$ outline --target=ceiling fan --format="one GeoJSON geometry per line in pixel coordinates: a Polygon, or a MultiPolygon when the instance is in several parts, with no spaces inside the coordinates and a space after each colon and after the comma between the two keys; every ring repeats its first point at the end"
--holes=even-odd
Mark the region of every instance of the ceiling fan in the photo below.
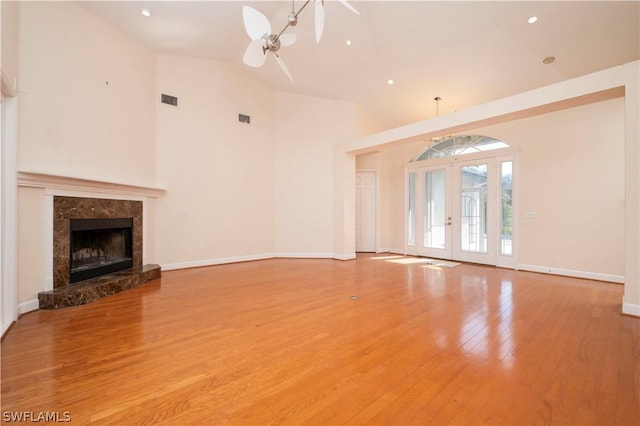
{"type": "MultiPolygon", "coordinates": [[[[295,10],[294,0],[292,0],[292,10],[288,16],[288,21],[286,25],[277,35],[271,32],[271,25],[266,16],[256,9],[248,6],[243,6],[243,20],[246,32],[252,40],[247,47],[243,57],[243,61],[246,65],[254,67],[260,67],[264,65],[267,59],[268,52],[270,52],[279,66],[291,82],[295,82],[287,66],[278,53],[280,47],[292,45],[296,40],[295,34],[283,34],[289,26],[296,26],[299,13],[304,9],[311,0],[307,0],[297,12],[295,10]]],[[[313,0],[315,4],[315,25],[316,41],[319,42],[323,32],[324,24],[324,0],[313,0]]],[[[338,0],[347,8],[357,14],[360,14],[354,7],[349,4],[347,0],[338,0]]]]}
{"type": "MultiPolygon", "coordinates": [[[[316,42],[320,43],[319,42],[322,36],[324,27],[324,0],[314,0],[315,4],[315,24],[316,42]]],[[[344,6],[359,16],[361,14],[346,0],[339,0],[344,6]]]]}
{"type": "Polygon", "coordinates": [[[295,82],[287,66],[278,53],[281,46],[291,46],[295,41],[297,37],[293,34],[287,34],[283,35],[284,30],[278,35],[272,34],[270,22],[262,13],[255,9],[245,5],[243,8],[243,18],[245,29],[252,40],[247,47],[243,57],[243,61],[246,65],[254,67],[260,67],[264,65],[267,59],[267,52],[271,52],[274,58],[282,70],[291,82],[295,82]]]}

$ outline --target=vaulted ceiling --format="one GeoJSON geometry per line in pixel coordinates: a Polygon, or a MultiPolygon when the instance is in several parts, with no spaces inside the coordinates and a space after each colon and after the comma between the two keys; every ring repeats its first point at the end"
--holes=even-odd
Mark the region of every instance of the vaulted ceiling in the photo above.
{"type": "MultiPolygon", "coordinates": [[[[229,62],[234,69],[241,69],[275,89],[359,103],[377,130],[399,126],[436,116],[436,96],[442,97],[438,107],[440,115],[632,61],[640,59],[640,1],[538,1],[350,1],[361,14],[357,16],[335,0],[325,0],[326,23],[323,37],[319,44],[315,42],[313,1],[300,13],[298,26],[286,30],[299,36],[296,43],[279,51],[296,81],[291,84],[272,59],[258,69],[245,66],[241,59],[250,40],[242,22],[242,6],[247,4],[261,11],[271,22],[274,33],[285,27],[292,2],[284,1],[104,1],[80,2],[88,10],[161,53],[193,56],[229,62]],[[141,16],[141,8],[150,8],[152,17],[141,16]],[[556,57],[552,64],[543,64],[543,58],[556,57]],[[538,21],[531,25],[527,19],[537,15],[538,21]]],[[[305,2],[294,0],[293,6],[297,12],[305,2]]]]}

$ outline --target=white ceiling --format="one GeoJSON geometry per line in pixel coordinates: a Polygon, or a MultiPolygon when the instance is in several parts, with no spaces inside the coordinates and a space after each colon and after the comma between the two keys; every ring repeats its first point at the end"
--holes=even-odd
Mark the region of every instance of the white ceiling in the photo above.
{"type": "MultiPolygon", "coordinates": [[[[284,28],[292,1],[102,1],[81,2],[87,9],[159,52],[200,57],[229,62],[272,87],[279,90],[356,102],[369,114],[379,131],[436,116],[435,96],[440,96],[439,111],[440,115],[635,60],[640,59],[640,1],[537,1],[351,1],[361,14],[357,16],[335,0],[325,0],[326,22],[323,38],[319,44],[315,43],[313,1],[300,13],[298,26],[286,30],[299,36],[296,43],[279,51],[294,77],[295,85],[287,79],[271,58],[263,68],[253,69],[242,64],[242,57],[249,40],[242,23],[242,5],[247,4],[258,9],[270,19],[274,33],[284,28]],[[139,12],[144,7],[151,8],[152,16],[146,19],[139,12]],[[545,65],[541,62],[547,55],[557,58],[553,64],[545,65]],[[536,24],[526,23],[533,14],[539,18],[536,24]],[[346,39],[352,40],[352,47],[345,46],[346,39]],[[386,83],[389,78],[396,82],[391,86],[386,83]]],[[[303,5],[304,1],[295,1],[296,11],[303,5]]]]}

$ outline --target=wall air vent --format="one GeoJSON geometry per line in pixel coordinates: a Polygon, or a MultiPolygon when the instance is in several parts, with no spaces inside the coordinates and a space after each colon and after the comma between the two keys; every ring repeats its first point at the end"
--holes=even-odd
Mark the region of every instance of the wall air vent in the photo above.
{"type": "Polygon", "coordinates": [[[161,95],[161,101],[162,103],[174,106],[177,106],[178,102],[178,98],[170,95],[162,94],[161,95]]]}
{"type": "Polygon", "coordinates": [[[250,116],[248,115],[243,114],[239,114],[239,122],[243,123],[250,124],[250,116]]]}

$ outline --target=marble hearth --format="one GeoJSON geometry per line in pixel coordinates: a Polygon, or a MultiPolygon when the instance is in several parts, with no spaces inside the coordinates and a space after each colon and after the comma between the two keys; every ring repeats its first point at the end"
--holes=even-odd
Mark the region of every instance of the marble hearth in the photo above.
{"type": "Polygon", "coordinates": [[[107,296],[115,294],[138,286],[157,279],[161,277],[161,269],[159,265],[147,265],[136,267],[97,277],[62,287],[56,288],[50,291],[38,293],[39,309],[58,309],[67,307],[83,305],[107,296]]]}
{"type": "Polygon", "coordinates": [[[53,200],[53,290],[38,293],[39,309],[55,309],[85,304],[103,297],[120,292],[159,278],[161,274],[159,265],[142,265],[142,229],[143,207],[141,201],[55,196],[53,200]],[[71,219],[105,219],[108,218],[131,218],[133,222],[132,237],[132,257],[133,267],[75,283],[70,283],[70,248],[71,232],[70,225],[71,219]]]}

